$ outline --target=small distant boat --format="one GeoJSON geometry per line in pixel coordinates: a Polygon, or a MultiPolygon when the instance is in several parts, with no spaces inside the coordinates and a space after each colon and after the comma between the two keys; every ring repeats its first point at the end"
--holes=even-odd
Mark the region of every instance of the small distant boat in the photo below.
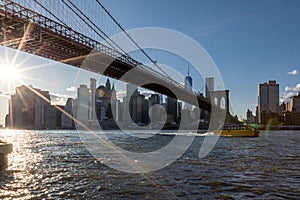
{"type": "Polygon", "coordinates": [[[250,125],[238,124],[225,124],[222,130],[216,131],[216,134],[221,136],[236,137],[258,137],[259,135],[259,131],[257,128],[249,126],[250,125]]]}

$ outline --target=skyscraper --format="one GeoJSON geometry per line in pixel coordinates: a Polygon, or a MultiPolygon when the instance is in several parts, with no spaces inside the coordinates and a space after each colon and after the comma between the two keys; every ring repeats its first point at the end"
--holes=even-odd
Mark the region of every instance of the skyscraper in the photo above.
{"type": "Polygon", "coordinates": [[[77,91],[77,120],[81,122],[83,124],[87,125],[89,116],[89,100],[90,96],[89,94],[89,90],[86,85],[80,85],[80,86],[77,91]]]}
{"type": "Polygon", "coordinates": [[[265,123],[268,119],[268,117],[264,115],[273,116],[277,113],[279,112],[279,85],[278,83],[277,85],[275,80],[269,80],[268,84],[267,82],[258,85],[258,122],[261,123],[265,123]]]}
{"type": "Polygon", "coordinates": [[[167,111],[168,117],[171,121],[175,121],[176,120],[178,116],[177,115],[177,99],[171,97],[167,97],[167,111]]]}
{"type": "Polygon", "coordinates": [[[188,67],[188,74],[185,78],[185,86],[187,89],[192,90],[192,86],[193,86],[192,82],[192,78],[189,73],[189,65],[188,67]]]}
{"type": "Polygon", "coordinates": [[[151,95],[148,100],[148,108],[152,108],[149,110],[149,114],[151,119],[152,124],[154,122],[160,121],[160,112],[159,108],[161,108],[154,105],[159,105],[160,103],[160,95],[158,94],[151,94],[151,95]]]}
{"type": "Polygon", "coordinates": [[[130,114],[130,113],[132,109],[131,102],[131,97],[133,96],[137,96],[138,92],[137,91],[137,87],[133,85],[129,84],[126,84],[126,95],[123,100],[123,118],[122,116],[123,122],[123,126],[126,127],[131,123],[130,114]]]}
{"type": "Polygon", "coordinates": [[[95,94],[96,96],[96,79],[92,78],[90,78],[90,87],[91,91],[90,96],[90,101],[89,118],[91,121],[95,121],[96,119],[95,100],[96,102],[95,94]]]}
{"type": "Polygon", "coordinates": [[[105,97],[110,99],[111,98],[111,94],[112,90],[111,91],[111,86],[109,78],[108,77],[106,82],[105,89],[105,97]]]}
{"type": "Polygon", "coordinates": [[[117,117],[119,119],[119,117],[116,116],[118,116],[118,108],[119,108],[117,100],[116,91],[114,87],[114,86],[113,84],[111,91],[111,100],[110,98],[111,104],[111,111],[112,119],[113,117],[115,121],[117,121],[117,117]]]}
{"type": "Polygon", "coordinates": [[[291,112],[300,112],[300,93],[298,93],[298,95],[290,97],[290,101],[288,103],[287,110],[291,112]]]}
{"type": "Polygon", "coordinates": [[[16,94],[12,95],[9,101],[9,116],[10,122],[9,126],[12,128],[28,129],[39,128],[48,128],[45,125],[45,108],[50,106],[50,96],[48,91],[43,91],[39,89],[28,86],[23,85],[16,88],[16,94]]]}
{"type": "MultiPolygon", "coordinates": [[[[185,78],[185,85],[186,89],[193,91],[192,90],[192,84],[193,86],[192,82],[192,78],[189,73],[189,65],[188,68],[188,74],[185,78]]],[[[184,104],[184,110],[185,108],[188,114],[188,118],[190,118],[190,114],[192,111],[192,105],[187,103],[184,104]]]]}
{"type": "Polygon", "coordinates": [[[112,87],[109,79],[108,78],[105,85],[99,85],[97,89],[96,88],[95,102],[96,118],[101,121],[111,119],[113,119],[115,115],[116,109],[116,100],[117,102],[116,92],[114,86],[112,87]]]}
{"type": "Polygon", "coordinates": [[[69,129],[74,128],[74,120],[72,119],[73,115],[73,111],[74,101],[72,98],[68,98],[66,104],[64,108],[64,114],[62,114],[62,128],[64,128],[69,129]]]}
{"type": "Polygon", "coordinates": [[[210,92],[213,91],[214,91],[214,78],[212,77],[206,77],[205,81],[206,85],[205,96],[206,98],[210,98],[210,92]]]}

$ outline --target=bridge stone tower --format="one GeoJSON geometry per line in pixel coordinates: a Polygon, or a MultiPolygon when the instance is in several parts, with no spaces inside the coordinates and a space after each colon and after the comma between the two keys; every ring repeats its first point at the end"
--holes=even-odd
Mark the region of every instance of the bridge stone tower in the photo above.
{"type": "MultiPolygon", "coordinates": [[[[229,123],[230,121],[230,111],[229,107],[230,103],[229,98],[229,90],[225,90],[215,91],[214,88],[214,78],[212,77],[208,77],[205,79],[206,83],[206,89],[205,94],[206,98],[210,100],[212,105],[214,105],[219,108],[223,110],[225,110],[224,111],[226,115],[226,119],[225,123],[229,123]]],[[[210,116],[207,117],[210,118],[210,116]]]]}
{"type": "Polygon", "coordinates": [[[230,123],[231,119],[231,116],[229,108],[230,103],[229,100],[229,90],[224,90],[220,91],[211,91],[210,93],[211,97],[211,101],[212,105],[216,105],[219,108],[223,110],[224,110],[226,118],[225,119],[225,123],[230,123]]]}
{"type": "Polygon", "coordinates": [[[220,108],[225,110],[227,115],[228,113],[229,115],[229,90],[225,90],[217,91],[214,90],[214,78],[212,77],[206,77],[205,81],[206,86],[205,97],[211,100],[211,103],[220,108]]]}
{"type": "Polygon", "coordinates": [[[225,110],[226,111],[226,115],[227,114],[231,113],[229,111],[229,90],[223,90],[221,91],[210,91],[210,96],[212,104],[213,104],[220,108],[225,110]]]}

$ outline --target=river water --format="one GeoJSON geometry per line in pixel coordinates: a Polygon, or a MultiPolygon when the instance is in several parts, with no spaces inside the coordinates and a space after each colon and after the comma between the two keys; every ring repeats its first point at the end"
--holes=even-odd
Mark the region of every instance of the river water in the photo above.
{"type": "MultiPolygon", "coordinates": [[[[77,131],[26,131],[0,130],[0,137],[14,144],[14,151],[9,156],[9,168],[0,171],[0,199],[118,199],[122,198],[127,199],[300,199],[300,131],[261,131],[260,137],[254,138],[220,138],[212,151],[205,158],[199,159],[198,155],[199,149],[204,137],[196,137],[188,151],[175,162],[159,171],[141,174],[133,174],[117,171],[106,166],[93,157],[86,149],[84,143],[80,140],[77,131]]],[[[156,138],[157,141],[171,140],[173,136],[169,132],[169,135],[161,135],[156,138]]],[[[155,142],[148,145],[150,149],[156,146],[155,142]]],[[[122,146],[130,145],[126,143],[122,146]]],[[[190,137],[187,133],[186,137],[190,137]]]]}

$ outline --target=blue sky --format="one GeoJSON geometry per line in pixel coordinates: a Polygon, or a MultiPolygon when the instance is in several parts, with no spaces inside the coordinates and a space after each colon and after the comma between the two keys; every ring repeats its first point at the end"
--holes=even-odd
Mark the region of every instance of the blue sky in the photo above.
{"type": "MultiPolygon", "coordinates": [[[[210,55],[220,70],[226,88],[230,90],[230,97],[233,114],[243,117],[248,108],[254,111],[257,103],[257,85],[274,78],[280,85],[280,95],[284,100],[290,95],[296,94],[300,87],[300,75],[296,72],[300,71],[300,22],[299,1],[278,1],[274,0],[258,1],[236,1],[232,0],[216,1],[201,1],[195,0],[189,1],[159,0],[145,1],[147,0],[116,1],[102,0],[103,4],[125,29],[129,29],[145,27],[160,27],[172,29],[186,34],[203,46],[210,55]]],[[[24,72],[28,78],[24,82],[49,91],[55,96],[73,96],[74,92],[65,90],[73,86],[77,71],[70,67],[32,56],[23,64],[23,68],[42,64],[47,67],[28,70],[24,72]]],[[[187,67],[183,61],[179,61],[175,64],[174,59],[167,55],[149,51],[149,53],[153,58],[170,65],[174,64],[176,69],[185,76],[187,67]]],[[[0,125],[6,112],[7,96],[0,95],[0,125]]],[[[204,82],[196,76],[195,80],[195,90],[201,90],[204,82]]],[[[20,53],[18,60],[26,59],[29,55],[20,53]]],[[[8,92],[3,86],[0,91],[8,92]]]]}
{"type": "Polygon", "coordinates": [[[225,86],[230,90],[231,103],[234,114],[244,117],[247,107],[254,111],[257,103],[257,87],[259,83],[265,82],[271,79],[275,79],[280,85],[280,93],[282,97],[286,97],[287,93],[292,92],[294,95],[296,87],[299,82],[299,74],[289,76],[288,72],[294,70],[299,70],[300,60],[300,30],[299,23],[300,15],[299,11],[300,5],[300,1],[213,1],[139,1],[130,1],[129,5],[127,1],[103,1],[109,10],[113,11],[115,17],[128,29],[145,26],[155,26],[168,28],[176,30],[186,34],[196,40],[204,47],[214,60],[222,74],[225,86]],[[286,86],[294,90],[285,91],[286,86]]]}

